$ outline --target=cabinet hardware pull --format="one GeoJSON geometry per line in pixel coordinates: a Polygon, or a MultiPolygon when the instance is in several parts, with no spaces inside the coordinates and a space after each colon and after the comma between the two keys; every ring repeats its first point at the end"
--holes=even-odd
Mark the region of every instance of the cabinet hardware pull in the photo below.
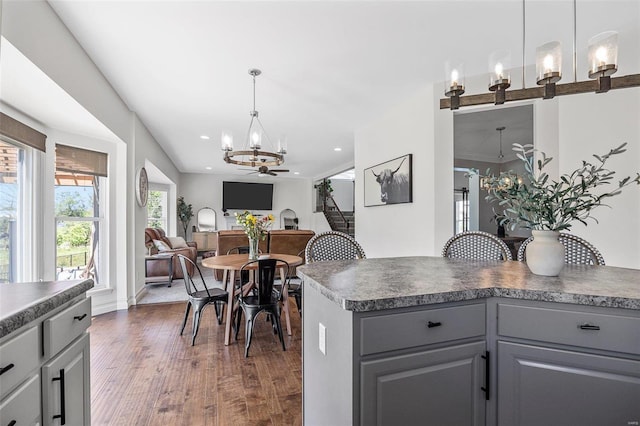
{"type": "Polygon", "coordinates": [[[86,313],[80,316],[74,316],[74,319],[80,321],[82,321],[87,315],[86,313]]]}
{"type": "Polygon", "coordinates": [[[436,322],[428,321],[427,327],[430,328],[441,326],[443,324],[440,322],[436,322]]]}
{"type": "Polygon", "coordinates": [[[60,418],[60,425],[65,425],[66,421],[65,404],[65,374],[64,369],[60,369],[60,376],[52,379],[52,381],[60,381],[60,415],[54,415],[52,419],[60,418]]]}
{"type": "Polygon", "coordinates": [[[596,331],[600,330],[600,327],[596,325],[586,324],[583,324],[579,325],[579,328],[583,330],[591,330],[596,331]]]}
{"type": "Polygon", "coordinates": [[[1,375],[13,368],[15,365],[12,363],[11,363],[6,366],[1,368],[0,371],[0,375],[1,375]]]}
{"type": "Polygon", "coordinates": [[[491,379],[490,372],[490,353],[489,351],[485,351],[485,355],[480,356],[485,360],[485,387],[481,387],[481,390],[485,392],[485,399],[488,401],[490,398],[490,377],[491,379]]]}
{"type": "Polygon", "coordinates": [[[9,422],[7,426],[13,426],[17,424],[17,421],[15,420],[11,420],[13,421],[9,422]]]}

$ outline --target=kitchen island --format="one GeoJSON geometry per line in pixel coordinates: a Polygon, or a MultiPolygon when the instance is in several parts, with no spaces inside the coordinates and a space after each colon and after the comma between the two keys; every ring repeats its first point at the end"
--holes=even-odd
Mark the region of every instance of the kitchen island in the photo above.
{"type": "Polygon", "coordinates": [[[463,261],[437,257],[407,257],[314,263],[298,268],[304,280],[303,311],[303,400],[305,425],[328,424],[336,425],[411,424],[457,425],[624,424],[640,420],[640,323],[640,271],[622,268],[567,265],[558,278],[532,275],[524,262],[463,261]]]}
{"type": "Polygon", "coordinates": [[[94,281],[86,280],[0,284],[0,424],[32,424],[55,425],[59,424],[90,425],[89,335],[87,330],[91,322],[91,301],[85,293],[94,286],[94,281]]]}

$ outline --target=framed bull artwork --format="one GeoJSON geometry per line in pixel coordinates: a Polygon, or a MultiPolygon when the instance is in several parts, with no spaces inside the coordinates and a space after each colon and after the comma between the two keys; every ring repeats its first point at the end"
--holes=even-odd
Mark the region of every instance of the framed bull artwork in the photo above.
{"type": "Polygon", "coordinates": [[[405,203],[412,203],[412,153],[365,169],[364,170],[364,203],[365,207],[405,203]]]}

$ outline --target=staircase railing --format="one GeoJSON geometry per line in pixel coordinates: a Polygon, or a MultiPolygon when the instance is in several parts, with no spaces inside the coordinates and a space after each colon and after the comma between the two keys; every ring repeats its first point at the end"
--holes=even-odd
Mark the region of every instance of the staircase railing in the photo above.
{"type": "Polygon", "coordinates": [[[323,199],[323,211],[326,217],[327,215],[328,210],[327,203],[328,198],[332,201],[333,205],[338,213],[345,224],[347,232],[347,234],[350,228],[350,223],[346,218],[338,206],[333,197],[329,192],[325,190],[324,192],[323,199]]]}

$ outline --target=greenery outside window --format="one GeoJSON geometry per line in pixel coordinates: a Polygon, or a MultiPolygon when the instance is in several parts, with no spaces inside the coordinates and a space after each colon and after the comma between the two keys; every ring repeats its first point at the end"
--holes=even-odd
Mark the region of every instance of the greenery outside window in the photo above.
{"type": "Polygon", "coordinates": [[[56,145],[55,198],[56,230],[56,276],[57,280],[92,278],[97,285],[106,281],[107,261],[101,237],[107,235],[107,224],[104,217],[107,181],[107,154],[61,145],[56,145]]]}
{"type": "Polygon", "coordinates": [[[31,279],[24,274],[27,268],[23,263],[27,257],[24,253],[27,249],[26,245],[29,239],[26,233],[31,224],[28,206],[32,187],[28,177],[29,159],[33,149],[23,145],[5,140],[0,140],[0,278],[0,282],[17,282],[31,279]]]}
{"type": "Polygon", "coordinates": [[[147,227],[154,228],[161,228],[166,231],[168,228],[168,191],[151,189],[149,192],[149,197],[147,205],[147,227]]]}

